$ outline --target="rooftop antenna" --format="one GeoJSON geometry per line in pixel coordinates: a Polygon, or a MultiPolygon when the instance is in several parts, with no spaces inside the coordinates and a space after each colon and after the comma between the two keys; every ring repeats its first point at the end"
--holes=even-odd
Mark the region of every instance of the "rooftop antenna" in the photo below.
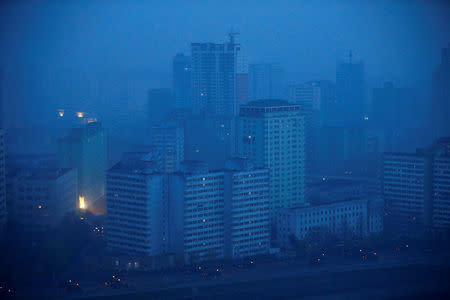
{"type": "Polygon", "coordinates": [[[239,32],[234,31],[232,26],[231,29],[228,35],[230,39],[230,43],[233,44],[235,43],[235,36],[239,34],[239,32]]]}

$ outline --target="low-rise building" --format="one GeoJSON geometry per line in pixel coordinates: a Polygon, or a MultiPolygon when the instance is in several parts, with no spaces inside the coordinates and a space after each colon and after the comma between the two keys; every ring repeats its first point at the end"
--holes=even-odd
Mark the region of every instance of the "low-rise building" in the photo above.
{"type": "Polygon", "coordinates": [[[22,225],[24,230],[31,233],[40,233],[48,231],[60,223],[63,217],[68,213],[77,209],[77,173],[75,169],[43,168],[20,168],[8,173],[8,194],[11,198],[9,210],[9,215],[13,220],[22,225]]]}
{"type": "Polygon", "coordinates": [[[338,238],[343,236],[364,237],[372,233],[378,233],[383,226],[378,222],[382,221],[383,214],[383,210],[378,209],[371,211],[371,206],[370,201],[366,198],[357,198],[338,201],[323,202],[318,204],[301,206],[302,207],[280,209],[277,215],[277,230],[276,228],[277,241],[283,246],[287,246],[293,237],[300,240],[305,239],[310,231],[314,229],[321,229],[333,234],[338,238]]]}

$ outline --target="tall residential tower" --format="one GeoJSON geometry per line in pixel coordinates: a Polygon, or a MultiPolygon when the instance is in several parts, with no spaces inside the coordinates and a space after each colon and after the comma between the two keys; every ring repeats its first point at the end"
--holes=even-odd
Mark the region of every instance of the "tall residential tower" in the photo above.
{"type": "Polygon", "coordinates": [[[191,43],[192,60],[191,83],[194,114],[205,115],[211,115],[227,117],[235,116],[237,111],[236,104],[236,76],[237,54],[240,50],[240,45],[234,42],[234,33],[230,33],[230,38],[229,42],[219,44],[211,43],[191,43]]]}
{"type": "Polygon", "coordinates": [[[240,115],[237,121],[236,131],[237,145],[237,153],[239,157],[251,159],[257,168],[269,168],[270,180],[270,199],[272,212],[281,207],[291,207],[306,203],[305,202],[305,118],[299,105],[291,104],[282,100],[262,100],[251,102],[241,107],[240,115]]]}

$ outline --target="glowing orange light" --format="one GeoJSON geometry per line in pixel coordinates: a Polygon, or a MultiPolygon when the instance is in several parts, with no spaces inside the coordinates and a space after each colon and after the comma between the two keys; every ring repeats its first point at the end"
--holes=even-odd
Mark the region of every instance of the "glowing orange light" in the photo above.
{"type": "Polygon", "coordinates": [[[78,118],[83,118],[84,117],[84,113],[82,112],[77,112],[76,114],[78,118]]]}
{"type": "Polygon", "coordinates": [[[85,197],[83,196],[79,196],[79,208],[84,210],[85,209],[86,209],[85,197]]]}
{"type": "Polygon", "coordinates": [[[64,115],[64,110],[63,109],[59,109],[58,112],[59,117],[63,117],[64,115]]]}

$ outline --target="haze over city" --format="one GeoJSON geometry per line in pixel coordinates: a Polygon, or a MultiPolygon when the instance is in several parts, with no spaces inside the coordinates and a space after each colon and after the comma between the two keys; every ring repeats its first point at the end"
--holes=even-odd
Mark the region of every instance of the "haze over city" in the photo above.
{"type": "Polygon", "coordinates": [[[64,1],[29,1],[1,1],[0,6],[0,248],[0,296],[51,299],[78,297],[116,299],[146,297],[162,299],[299,298],[320,296],[330,298],[441,298],[448,297],[450,217],[450,4],[446,1],[64,1]]]}

